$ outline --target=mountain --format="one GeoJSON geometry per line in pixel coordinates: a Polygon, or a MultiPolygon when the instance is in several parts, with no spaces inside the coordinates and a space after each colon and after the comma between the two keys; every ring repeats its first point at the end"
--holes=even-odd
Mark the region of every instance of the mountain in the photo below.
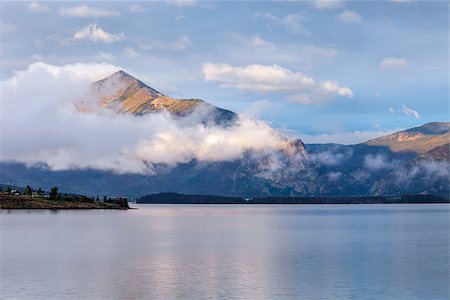
{"type": "Polygon", "coordinates": [[[412,152],[420,154],[424,154],[429,153],[430,156],[435,152],[437,153],[443,151],[435,150],[433,153],[433,150],[449,143],[450,139],[450,122],[434,122],[432,123],[428,123],[419,127],[416,127],[378,138],[365,142],[364,144],[372,146],[384,146],[389,147],[390,150],[394,152],[412,152]]]}
{"type": "MultiPolygon", "coordinates": [[[[29,166],[13,162],[0,162],[0,182],[46,189],[56,185],[62,190],[80,194],[136,197],[161,192],[175,192],[185,194],[211,194],[243,197],[274,196],[366,196],[414,194],[434,194],[449,197],[449,178],[450,174],[449,151],[450,122],[434,122],[354,145],[326,144],[305,144],[299,139],[290,140],[279,134],[279,149],[268,154],[248,151],[241,158],[230,161],[204,162],[193,160],[173,166],[158,164],[153,165],[154,174],[119,174],[107,171],[88,169],[74,169],[55,172],[44,165],[29,166]]],[[[196,99],[177,99],[164,95],[123,71],[119,71],[106,78],[92,84],[90,92],[76,104],[81,112],[97,109],[98,105],[117,114],[130,114],[137,118],[164,111],[176,118],[192,118],[208,126],[218,126],[226,129],[237,124],[240,117],[233,112],[213,106],[205,101],[196,99]]]]}
{"type": "MultiPolygon", "coordinates": [[[[0,163],[0,182],[39,187],[47,189],[54,185],[65,191],[91,195],[104,195],[138,197],[148,194],[163,192],[174,192],[188,194],[210,194],[245,197],[268,196],[390,196],[406,194],[431,194],[449,197],[449,175],[450,165],[448,159],[449,143],[443,144],[424,154],[420,154],[414,151],[394,152],[387,146],[375,146],[365,143],[354,145],[326,144],[304,144],[299,141],[289,141],[290,146],[297,149],[293,152],[287,147],[282,156],[286,167],[276,170],[270,169],[270,157],[255,160],[250,153],[240,160],[206,163],[192,161],[172,167],[155,165],[155,175],[129,174],[118,174],[111,172],[90,169],[80,170],[53,171],[40,165],[31,167],[17,163],[0,163]],[[304,151],[304,155],[294,155],[304,151]]],[[[438,135],[446,135],[445,131],[438,135]]]]}
{"type": "MultiPolygon", "coordinates": [[[[166,95],[148,86],[144,83],[122,70],[120,70],[115,73],[101,80],[94,82],[91,87],[90,93],[78,103],[79,109],[83,111],[90,110],[91,106],[86,104],[92,99],[103,107],[112,110],[118,114],[131,114],[139,116],[165,111],[179,117],[187,116],[200,108],[208,111],[208,116],[216,123],[225,124],[234,120],[237,116],[234,112],[216,107],[200,99],[176,99],[166,95]]],[[[208,120],[201,120],[205,122],[208,120]]]]}
{"type": "Polygon", "coordinates": [[[432,149],[421,155],[421,158],[428,159],[433,159],[439,161],[449,161],[450,159],[450,142],[432,149]]]}

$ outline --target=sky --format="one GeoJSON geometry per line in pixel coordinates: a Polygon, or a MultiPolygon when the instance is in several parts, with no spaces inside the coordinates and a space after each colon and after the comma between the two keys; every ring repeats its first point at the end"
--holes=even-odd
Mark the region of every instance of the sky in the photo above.
{"type": "Polygon", "coordinates": [[[310,143],[336,142],[345,144],[362,142],[374,137],[435,121],[449,121],[449,59],[449,10],[447,1],[337,1],[202,1],[188,0],[161,2],[0,2],[0,80],[7,81],[38,64],[47,68],[75,68],[89,65],[102,66],[105,72],[98,72],[104,77],[108,70],[123,69],[162,93],[178,98],[201,98],[217,106],[260,119],[288,135],[310,143]]]}

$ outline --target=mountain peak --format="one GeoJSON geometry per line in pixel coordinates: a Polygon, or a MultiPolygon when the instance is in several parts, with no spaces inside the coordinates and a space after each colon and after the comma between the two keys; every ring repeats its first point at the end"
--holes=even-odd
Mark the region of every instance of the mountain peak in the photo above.
{"type": "Polygon", "coordinates": [[[107,82],[114,83],[122,85],[128,85],[135,84],[140,88],[145,87],[150,89],[156,93],[161,94],[144,83],[123,70],[120,70],[116,72],[101,80],[97,81],[98,83],[102,84],[107,82]]]}
{"type": "Polygon", "coordinates": [[[120,70],[116,72],[107,77],[107,78],[110,77],[119,77],[132,79],[138,81],[140,81],[128,73],[122,70],[120,70]]]}
{"type": "Polygon", "coordinates": [[[224,124],[236,118],[236,113],[216,107],[199,99],[176,99],[165,95],[155,90],[126,72],[122,70],[118,71],[103,79],[93,83],[92,88],[93,93],[99,100],[101,106],[112,109],[117,113],[130,113],[136,115],[142,115],[155,112],[166,111],[178,116],[182,116],[190,114],[198,107],[203,106],[211,110],[215,122],[224,124]]]}

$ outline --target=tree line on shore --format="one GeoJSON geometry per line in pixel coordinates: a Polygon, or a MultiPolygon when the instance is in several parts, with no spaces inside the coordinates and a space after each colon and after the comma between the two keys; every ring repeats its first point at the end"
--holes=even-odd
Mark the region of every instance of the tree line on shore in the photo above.
{"type": "Polygon", "coordinates": [[[95,197],[89,197],[84,195],[80,195],[68,193],[60,193],[57,186],[52,186],[48,192],[41,189],[42,188],[35,189],[28,185],[25,187],[18,187],[10,185],[6,186],[5,191],[4,189],[5,185],[0,185],[0,193],[4,193],[8,195],[14,195],[18,196],[22,195],[34,197],[47,198],[51,200],[71,201],[90,202],[101,203],[99,202],[117,204],[124,205],[128,203],[128,199],[125,197],[107,197],[105,194],[101,199],[98,195],[95,197]]]}
{"type": "Polygon", "coordinates": [[[449,203],[450,200],[441,196],[425,194],[408,195],[388,196],[341,196],[337,197],[321,196],[304,196],[282,197],[273,196],[269,197],[244,198],[242,197],[232,197],[212,195],[189,195],[173,193],[161,193],[144,196],[136,200],[136,203],[149,204],[392,204],[396,203],[400,204],[413,203],[449,203]]]}

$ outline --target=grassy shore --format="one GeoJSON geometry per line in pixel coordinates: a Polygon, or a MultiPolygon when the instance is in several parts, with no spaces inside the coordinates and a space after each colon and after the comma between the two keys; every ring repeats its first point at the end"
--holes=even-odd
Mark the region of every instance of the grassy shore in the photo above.
{"type": "Polygon", "coordinates": [[[106,203],[93,201],[87,197],[81,196],[55,200],[43,197],[34,197],[23,195],[11,195],[3,193],[0,193],[0,209],[129,209],[128,203],[106,203]]]}

